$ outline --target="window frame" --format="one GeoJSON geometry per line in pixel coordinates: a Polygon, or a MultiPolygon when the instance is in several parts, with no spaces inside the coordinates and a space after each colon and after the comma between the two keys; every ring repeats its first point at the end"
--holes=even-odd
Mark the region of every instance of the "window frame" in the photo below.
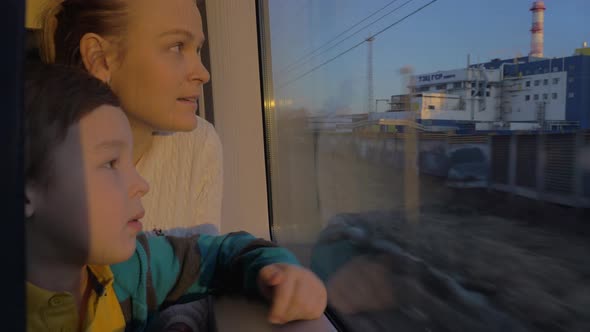
{"type": "Polygon", "coordinates": [[[25,321],[25,249],[24,216],[23,212],[24,200],[23,123],[22,119],[23,99],[23,75],[25,52],[25,2],[18,0],[5,0],[0,3],[0,12],[3,18],[0,22],[0,34],[4,50],[2,54],[2,78],[1,87],[4,113],[4,120],[1,125],[0,138],[3,143],[4,156],[8,159],[0,165],[3,178],[1,189],[2,193],[2,208],[6,222],[3,229],[8,235],[0,243],[0,249],[4,254],[3,263],[10,267],[4,277],[8,284],[3,295],[10,304],[1,311],[0,317],[6,325],[5,329],[13,331],[24,331],[26,326],[25,321]]]}
{"type": "Polygon", "coordinates": [[[270,192],[266,189],[269,182],[267,175],[262,106],[262,95],[260,69],[257,5],[257,0],[206,0],[208,40],[211,56],[212,101],[214,105],[215,128],[219,135],[223,148],[223,191],[221,233],[244,230],[258,237],[271,240],[270,227],[271,223],[270,192]]]}

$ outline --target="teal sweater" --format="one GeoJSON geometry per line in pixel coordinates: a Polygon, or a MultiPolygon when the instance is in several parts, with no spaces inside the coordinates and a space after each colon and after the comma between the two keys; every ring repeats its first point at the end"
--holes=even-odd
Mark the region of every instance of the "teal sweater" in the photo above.
{"type": "Polygon", "coordinates": [[[111,266],[114,276],[114,288],[125,318],[127,331],[141,331],[160,309],[172,304],[194,301],[211,294],[230,293],[238,293],[250,296],[258,296],[257,277],[259,270],[264,266],[275,263],[299,264],[296,258],[288,251],[262,239],[257,239],[248,233],[240,232],[219,236],[198,235],[184,238],[167,236],[147,237],[143,234],[138,236],[135,254],[126,262],[111,266]]]}

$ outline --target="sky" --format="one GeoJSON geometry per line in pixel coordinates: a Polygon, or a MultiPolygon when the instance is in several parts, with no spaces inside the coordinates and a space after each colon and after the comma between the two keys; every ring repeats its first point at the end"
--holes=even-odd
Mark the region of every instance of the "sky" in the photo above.
{"type": "MultiPolygon", "coordinates": [[[[327,43],[344,31],[391,2],[393,0],[269,0],[269,12],[273,77],[276,99],[280,109],[304,108],[315,114],[338,114],[361,113],[367,109],[368,84],[367,75],[368,47],[365,43],[305,76],[300,76],[334,57],[433,0],[397,0],[393,3],[328,46],[333,45],[389,12],[394,12],[329,50],[321,49],[311,58],[302,58],[327,43]]],[[[494,58],[508,58],[527,55],[530,49],[531,8],[532,0],[438,0],[378,36],[373,43],[373,64],[374,98],[381,99],[405,92],[400,68],[410,65],[416,74],[461,68],[467,66],[467,55],[470,54],[472,63],[489,61],[494,58]]],[[[545,57],[569,56],[586,41],[590,42],[590,0],[545,0],[545,57]]],[[[387,105],[381,103],[378,107],[382,112],[387,105]]]]}

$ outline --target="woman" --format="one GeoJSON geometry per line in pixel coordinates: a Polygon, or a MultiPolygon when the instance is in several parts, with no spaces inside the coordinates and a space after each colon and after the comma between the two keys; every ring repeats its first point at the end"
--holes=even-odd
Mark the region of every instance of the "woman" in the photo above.
{"type": "Polygon", "coordinates": [[[219,229],[220,224],[222,181],[222,157],[220,140],[211,124],[195,115],[203,85],[210,80],[209,73],[201,62],[200,52],[204,39],[200,14],[194,0],[144,0],[140,1],[118,0],[66,0],[51,2],[42,18],[42,36],[40,46],[43,60],[48,63],[58,63],[81,67],[108,84],[120,99],[131,124],[134,142],[134,161],[139,172],[151,185],[152,190],[143,200],[147,212],[143,222],[146,230],[196,226],[200,224],[210,224],[219,229]]]}

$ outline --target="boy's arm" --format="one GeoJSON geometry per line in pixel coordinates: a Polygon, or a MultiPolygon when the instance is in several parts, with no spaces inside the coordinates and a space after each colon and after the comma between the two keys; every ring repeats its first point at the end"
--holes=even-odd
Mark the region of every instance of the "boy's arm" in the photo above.
{"type": "MultiPolygon", "coordinates": [[[[277,247],[272,243],[242,232],[218,236],[197,235],[190,237],[138,237],[138,252],[142,251],[146,253],[148,265],[130,269],[146,274],[146,298],[156,300],[159,307],[164,302],[171,303],[186,299],[190,300],[212,293],[240,291],[248,295],[254,295],[258,294],[257,278],[259,270],[266,265],[277,263],[299,264],[295,256],[285,249],[277,247]]],[[[141,255],[136,254],[132,259],[142,266],[141,255]]],[[[117,270],[121,271],[121,266],[114,266],[113,270],[117,278],[117,270]]],[[[143,288],[137,283],[136,287],[143,288]]]]}
{"type": "Polygon", "coordinates": [[[202,255],[199,283],[205,285],[212,291],[234,292],[241,291],[248,295],[255,295],[259,294],[257,279],[260,269],[267,265],[275,263],[283,263],[299,265],[299,263],[293,254],[286,249],[278,246],[270,242],[253,236],[243,231],[222,236],[200,236],[198,242],[200,251],[202,255]]]}

